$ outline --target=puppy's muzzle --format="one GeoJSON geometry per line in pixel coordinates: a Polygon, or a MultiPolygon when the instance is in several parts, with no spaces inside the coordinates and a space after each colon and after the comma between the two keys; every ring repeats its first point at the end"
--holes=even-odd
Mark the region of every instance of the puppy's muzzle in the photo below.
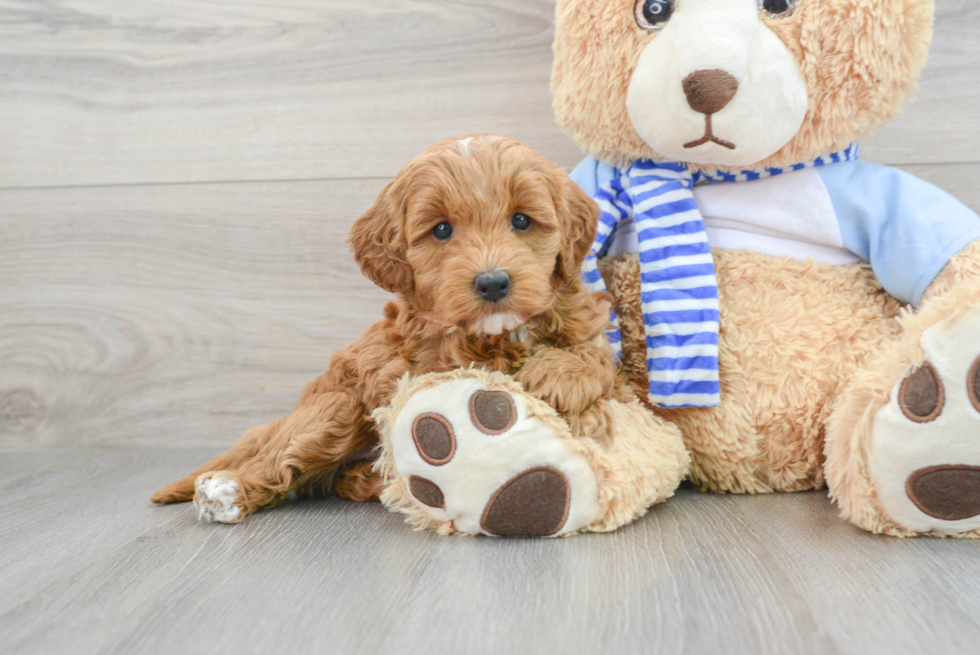
{"type": "Polygon", "coordinates": [[[508,273],[504,271],[495,270],[481,273],[475,277],[474,284],[475,289],[480,298],[488,302],[497,302],[506,297],[511,287],[511,279],[508,273]]]}

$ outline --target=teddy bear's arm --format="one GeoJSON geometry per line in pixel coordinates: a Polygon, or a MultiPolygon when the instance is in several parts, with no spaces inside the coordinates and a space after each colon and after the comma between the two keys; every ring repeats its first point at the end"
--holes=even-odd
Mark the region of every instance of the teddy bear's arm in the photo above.
{"type": "Polygon", "coordinates": [[[844,246],[870,264],[886,291],[899,300],[919,306],[927,288],[954,256],[972,242],[980,239],[980,217],[962,203],[941,189],[898,169],[859,161],[824,166],[818,169],[836,213],[844,246]]]}
{"type": "Polygon", "coordinates": [[[614,178],[620,176],[621,172],[614,167],[591,157],[587,157],[576,166],[570,173],[570,178],[580,186],[586,194],[594,198],[597,194],[600,188],[614,178]]]}

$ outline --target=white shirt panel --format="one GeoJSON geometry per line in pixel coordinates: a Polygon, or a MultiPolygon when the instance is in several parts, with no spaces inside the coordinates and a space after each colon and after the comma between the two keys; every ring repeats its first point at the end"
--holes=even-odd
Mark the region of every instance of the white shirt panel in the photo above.
{"type": "MultiPolygon", "coordinates": [[[[804,169],[793,173],[749,182],[710,184],[695,187],[694,196],[704,219],[710,244],[713,248],[747,249],[767,255],[789,256],[799,260],[810,258],[829,264],[841,264],[861,261],[860,257],[844,248],[840,227],[830,196],[819,173],[814,169],[804,169]]],[[[609,251],[609,256],[638,252],[638,242],[633,220],[620,223],[609,251]]]]}

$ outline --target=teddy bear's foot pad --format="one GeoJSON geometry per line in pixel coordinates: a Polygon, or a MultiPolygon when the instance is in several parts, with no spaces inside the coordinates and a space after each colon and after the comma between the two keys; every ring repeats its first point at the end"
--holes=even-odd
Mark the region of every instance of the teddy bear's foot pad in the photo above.
{"type": "Polygon", "coordinates": [[[514,477],[494,493],[483,514],[481,525],[486,531],[499,536],[547,536],[557,533],[567,521],[571,498],[571,489],[567,479],[559,470],[545,466],[532,469],[514,477]]]}
{"type": "Polygon", "coordinates": [[[549,406],[529,396],[510,378],[474,371],[455,372],[451,377],[420,378],[393,423],[390,445],[394,466],[410,497],[390,504],[415,513],[420,509],[427,513],[430,527],[447,526],[443,531],[496,536],[555,536],[583,529],[598,516],[597,480],[584,454],[576,447],[566,425],[549,406]]]}
{"type": "Polygon", "coordinates": [[[882,408],[875,419],[870,467],[881,504],[891,518],[906,528],[921,533],[961,534],[980,529],[980,310],[939,323],[924,332],[920,342],[924,356],[923,364],[910,372],[893,390],[889,403],[882,408]]]}

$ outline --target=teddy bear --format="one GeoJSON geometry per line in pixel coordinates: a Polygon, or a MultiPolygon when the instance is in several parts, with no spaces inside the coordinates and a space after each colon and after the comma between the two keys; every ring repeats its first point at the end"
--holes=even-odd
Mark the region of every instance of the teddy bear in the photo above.
{"type": "Polygon", "coordinates": [[[597,262],[616,301],[624,367],[657,407],[657,414],[680,427],[692,459],[690,479],[704,490],[746,493],[828,488],[844,518],[869,531],[899,536],[923,534],[978,536],[980,520],[980,218],[946,193],[901,171],[859,161],[856,141],[897,114],[924,66],[932,32],[932,0],[592,0],[558,1],[552,90],[556,119],[590,156],[572,175],[603,205],[602,225],[589,274],[594,288],[602,288],[597,262]]]}
{"type": "MultiPolygon", "coordinates": [[[[634,464],[662,481],[686,477],[702,491],[760,493],[828,488],[844,519],[872,533],[980,537],[980,217],[944,192],[899,170],[860,161],[857,140],[897,115],[924,67],[932,34],[933,0],[557,0],[552,89],[556,120],[589,156],[571,175],[601,208],[597,236],[582,271],[590,290],[612,294],[613,309],[607,338],[638,395],[657,419],[679,429],[690,462],[676,456],[639,458],[634,464]]],[[[508,515],[516,524],[548,524],[548,530],[516,532],[539,535],[614,529],[670,495],[632,493],[625,459],[614,442],[583,453],[582,439],[509,378],[464,371],[403,380],[393,404],[377,413],[382,435],[381,468],[388,486],[381,499],[420,527],[487,535],[487,515],[508,515]],[[468,442],[449,465],[432,466],[414,434],[420,416],[437,413],[468,442]],[[495,440],[465,408],[478,391],[494,388],[517,400],[503,440],[495,440]],[[567,459],[578,461],[575,475],[562,473],[560,501],[549,499],[548,485],[521,478],[528,472],[568,469],[567,459]],[[411,477],[444,482],[426,505],[411,488],[411,477]],[[530,430],[514,429],[538,413],[549,445],[531,446],[530,430]],[[630,506],[612,513],[618,497],[630,506]]]]}

